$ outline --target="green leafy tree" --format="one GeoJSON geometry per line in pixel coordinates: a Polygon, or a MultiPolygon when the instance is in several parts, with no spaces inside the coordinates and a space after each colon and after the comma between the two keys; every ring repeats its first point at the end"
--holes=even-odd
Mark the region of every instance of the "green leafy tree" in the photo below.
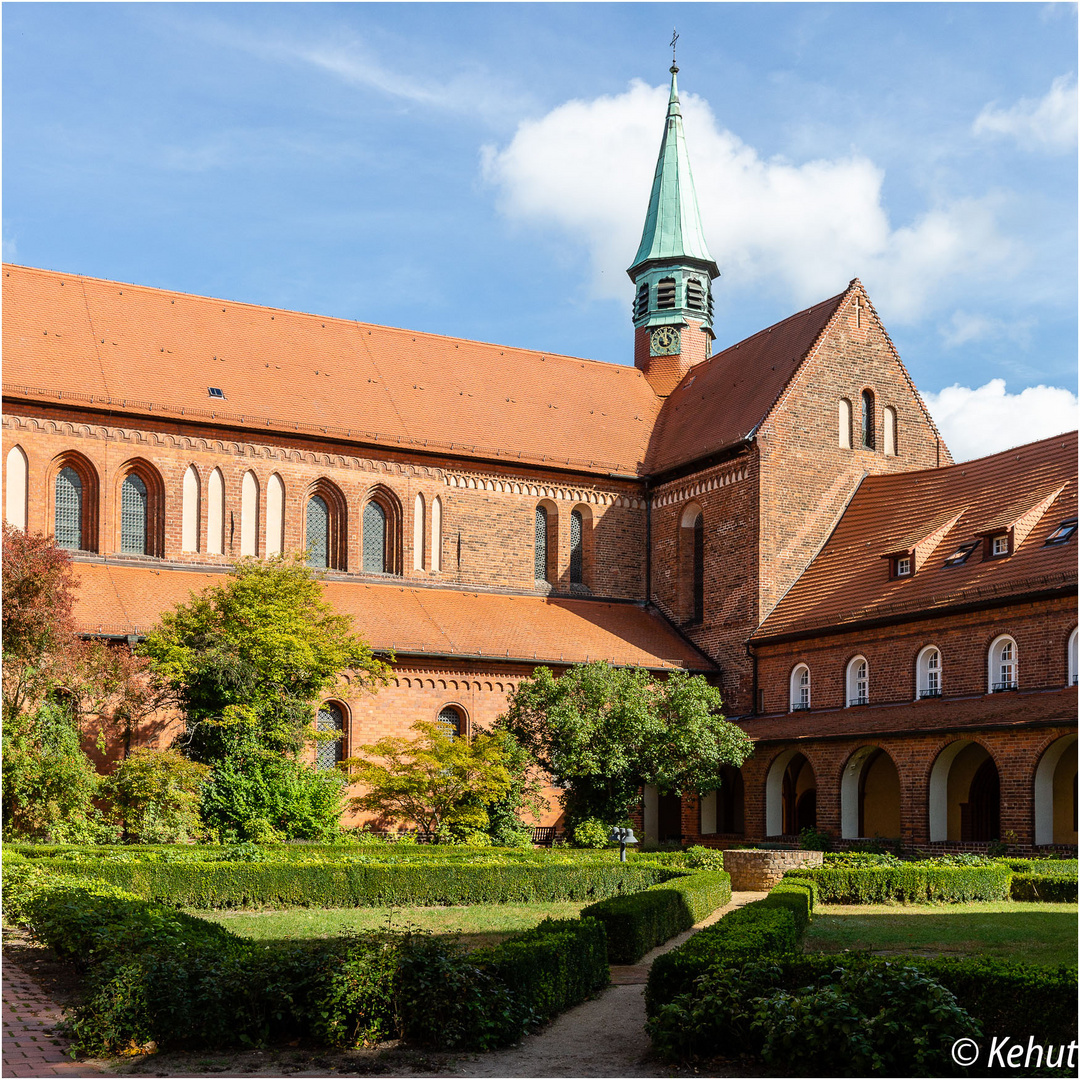
{"type": "Polygon", "coordinates": [[[199,810],[200,790],[210,771],[207,766],[187,759],[176,749],[159,750],[142,746],[123,759],[114,772],[102,781],[101,794],[109,803],[108,816],[121,828],[123,840],[145,843],[172,843],[200,839],[203,831],[199,810]]]}
{"type": "Polygon", "coordinates": [[[563,805],[571,824],[593,818],[612,824],[627,820],[642,784],[655,784],[662,792],[699,793],[720,787],[722,765],[739,766],[751,752],[751,742],[742,730],[722,717],[720,693],[701,677],[674,670],[664,679],[657,679],[644,669],[616,668],[604,661],[575,666],[558,678],[542,666],[511,693],[509,708],[499,724],[517,738],[563,791],[563,805]]]}
{"type": "Polygon", "coordinates": [[[375,690],[386,681],[390,670],[351,629],[351,618],[333,612],[313,571],[296,558],[241,562],[225,581],[166,614],[140,647],[158,680],[186,720],[186,731],[179,744],[188,758],[209,765],[214,773],[202,789],[202,819],[215,834],[228,839],[319,838],[338,829],[343,779],[339,773],[321,774],[299,758],[318,737],[313,724],[315,703],[334,690],[346,669],[354,674],[353,686],[375,690]]]}
{"type": "Polygon", "coordinates": [[[436,833],[486,831],[489,826],[487,805],[508,795],[514,782],[507,764],[512,755],[505,733],[478,733],[470,739],[449,736],[432,723],[420,722],[413,725],[416,738],[385,737],[374,744],[359,747],[357,754],[342,763],[365,789],[365,793],[352,799],[352,806],[400,824],[412,823],[420,832],[436,833]]]}

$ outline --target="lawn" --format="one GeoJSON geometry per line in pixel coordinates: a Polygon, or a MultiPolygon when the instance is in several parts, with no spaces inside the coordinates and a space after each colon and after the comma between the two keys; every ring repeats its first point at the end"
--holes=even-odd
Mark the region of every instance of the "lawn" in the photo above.
{"type": "Polygon", "coordinates": [[[838,952],[846,950],[868,950],[876,954],[913,954],[925,956],[986,956],[1017,959],[1031,964],[1077,966],[1078,914],[1072,905],[1007,901],[940,906],[852,905],[823,905],[816,908],[804,947],[811,952],[838,952]]]}
{"type": "Polygon", "coordinates": [[[349,931],[412,927],[442,936],[459,935],[463,943],[471,947],[497,943],[510,934],[533,927],[546,917],[561,919],[576,918],[588,901],[578,902],[551,902],[531,904],[484,904],[450,907],[421,907],[399,908],[375,907],[335,909],[302,908],[277,911],[191,911],[190,913],[222,925],[237,935],[256,940],[273,940],[334,937],[349,931]]]}

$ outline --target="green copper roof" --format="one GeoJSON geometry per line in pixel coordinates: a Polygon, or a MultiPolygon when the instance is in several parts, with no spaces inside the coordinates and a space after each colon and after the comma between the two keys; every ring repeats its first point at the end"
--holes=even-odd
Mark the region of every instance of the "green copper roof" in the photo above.
{"type": "Polygon", "coordinates": [[[700,214],[686,147],[676,79],[678,68],[673,65],[671,69],[671,88],[664,132],[654,178],[647,215],[640,245],[629,273],[632,279],[643,264],[659,260],[693,260],[706,265],[712,278],[719,276],[719,271],[708,250],[701,225],[700,214]]]}

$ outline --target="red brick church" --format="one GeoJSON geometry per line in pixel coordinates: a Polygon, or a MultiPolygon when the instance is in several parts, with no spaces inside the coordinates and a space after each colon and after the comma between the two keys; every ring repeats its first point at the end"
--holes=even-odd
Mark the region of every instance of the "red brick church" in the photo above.
{"type": "Polygon", "coordinates": [[[394,681],[374,697],[358,694],[322,703],[318,721],[342,732],[321,756],[326,767],[358,745],[429,719],[463,735],[495,721],[510,689],[542,663],[559,672],[583,660],[703,673],[722,689],[726,710],[755,740],[754,756],[703,799],[642,792],[645,837],[723,844],[792,837],[809,825],[849,840],[880,836],[923,846],[973,844],[1014,836],[1021,846],[1077,845],[1076,433],[956,466],[860,281],[741,342],[713,351],[712,283],[720,275],[705,242],[691,176],[673,67],[670,101],[641,244],[633,261],[634,367],[230,302],[19,266],[3,267],[3,497],[7,522],[53,536],[74,555],[80,582],[78,618],[86,634],[136,639],[169,607],[211,582],[238,558],[303,551],[324,574],[327,597],[377,649],[395,652],[394,681]]]}

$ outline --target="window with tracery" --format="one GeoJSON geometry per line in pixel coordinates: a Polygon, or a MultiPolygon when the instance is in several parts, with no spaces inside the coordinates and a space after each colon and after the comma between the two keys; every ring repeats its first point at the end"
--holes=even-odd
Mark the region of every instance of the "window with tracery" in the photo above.
{"type": "Polygon", "coordinates": [[[314,495],[308,500],[306,518],[306,533],[307,565],[316,568],[324,569],[329,567],[329,530],[330,522],[329,508],[322,496],[314,495]]]}
{"type": "Polygon", "coordinates": [[[140,554],[148,554],[147,540],[148,536],[148,492],[145,482],[138,474],[132,473],[124,478],[121,490],[121,553],[140,554]]]}
{"type": "Polygon", "coordinates": [[[317,731],[336,734],[336,738],[318,741],[317,746],[317,768],[324,771],[334,769],[343,757],[344,716],[340,706],[328,701],[319,708],[317,719],[317,731]]]}
{"type": "Polygon", "coordinates": [[[56,476],[55,491],[54,535],[57,546],[72,550],[82,550],[83,488],[81,479],[74,469],[65,466],[56,476]]]}
{"type": "Polygon", "coordinates": [[[373,499],[366,504],[363,515],[363,570],[369,573],[387,573],[387,519],[385,509],[373,499]]]}

